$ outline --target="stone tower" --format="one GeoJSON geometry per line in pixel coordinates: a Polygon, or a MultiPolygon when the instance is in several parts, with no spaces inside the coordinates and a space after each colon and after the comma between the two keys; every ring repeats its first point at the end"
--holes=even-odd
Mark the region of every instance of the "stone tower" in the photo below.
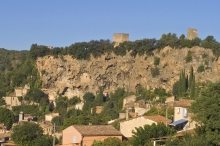
{"type": "Polygon", "coordinates": [[[187,35],[187,39],[192,40],[193,40],[193,39],[198,37],[198,31],[195,29],[188,28],[187,35]]]}
{"type": "Polygon", "coordinates": [[[124,41],[129,41],[129,34],[119,33],[115,33],[113,36],[113,42],[115,43],[114,46],[115,47],[119,45],[121,43],[126,42],[124,41]]]}

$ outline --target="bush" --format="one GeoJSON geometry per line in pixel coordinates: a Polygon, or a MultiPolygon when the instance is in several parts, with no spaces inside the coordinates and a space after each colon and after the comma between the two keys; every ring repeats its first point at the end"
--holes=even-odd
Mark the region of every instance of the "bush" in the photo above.
{"type": "Polygon", "coordinates": [[[158,75],[160,74],[159,68],[157,67],[153,68],[151,68],[151,73],[153,78],[154,78],[158,75]]]}
{"type": "Polygon", "coordinates": [[[198,73],[199,71],[199,73],[204,71],[205,70],[203,65],[200,65],[197,70],[198,73]]]}
{"type": "Polygon", "coordinates": [[[154,57],[154,65],[157,65],[155,66],[159,65],[160,62],[160,58],[158,57],[154,57]]]}
{"type": "Polygon", "coordinates": [[[185,59],[186,60],[186,64],[187,63],[192,61],[192,53],[193,52],[189,51],[185,59]]]}

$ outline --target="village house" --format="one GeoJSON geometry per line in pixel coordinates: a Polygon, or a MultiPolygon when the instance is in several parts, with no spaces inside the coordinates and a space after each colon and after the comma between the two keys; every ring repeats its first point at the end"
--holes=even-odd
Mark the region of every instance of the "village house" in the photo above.
{"type": "Polygon", "coordinates": [[[43,130],[43,134],[44,134],[47,135],[45,134],[52,135],[53,133],[53,124],[51,122],[47,121],[42,121],[44,122],[40,122],[38,123],[39,125],[43,130]]]}
{"type": "Polygon", "coordinates": [[[94,141],[94,140],[98,140],[102,141],[107,138],[110,137],[116,137],[122,140],[122,134],[112,126],[110,125],[73,125],[63,130],[62,135],[62,146],[91,146],[94,141]]]}
{"type": "Polygon", "coordinates": [[[154,115],[152,116],[145,116],[137,117],[133,119],[128,120],[120,122],[120,131],[125,137],[130,138],[132,137],[132,130],[135,130],[136,126],[137,128],[139,127],[143,127],[145,125],[152,125],[154,122],[155,124],[160,123],[168,124],[172,121],[168,119],[165,119],[167,118],[160,115],[154,115]]]}
{"type": "Polygon", "coordinates": [[[4,101],[5,99],[6,107],[10,109],[11,109],[13,105],[14,106],[18,106],[21,105],[21,101],[19,101],[19,97],[20,98],[26,95],[28,91],[30,88],[31,87],[27,84],[23,87],[19,87],[15,88],[15,89],[14,93],[13,93],[8,96],[3,97],[4,101]]]}
{"type": "Polygon", "coordinates": [[[173,107],[174,105],[175,100],[175,96],[170,96],[172,97],[167,97],[165,103],[167,105],[173,107]]]}
{"type": "Polygon", "coordinates": [[[53,118],[59,116],[59,113],[49,113],[51,114],[46,114],[45,117],[45,121],[50,121],[51,122],[53,118]]]}
{"type": "Polygon", "coordinates": [[[137,97],[135,95],[131,95],[126,97],[123,99],[123,109],[128,108],[134,107],[134,103],[135,103],[137,97]]]}
{"type": "Polygon", "coordinates": [[[192,102],[194,102],[194,100],[181,100],[179,101],[175,101],[174,106],[174,122],[169,124],[169,125],[173,127],[177,130],[184,130],[191,129],[195,128],[196,124],[196,122],[194,121],[192,121],[191,117],[191,113],[189,113],[188,109],[191,105],[192,102]]]}
{"type": "MultiPolygon", "coordinates": [[[[96,114],[100,114],[102,112],[103,108],[103,106],[96,106],[95,109],[96,114]]],[[[91,113],[93,113],[93,108],[91,108],[91,113]]]]}

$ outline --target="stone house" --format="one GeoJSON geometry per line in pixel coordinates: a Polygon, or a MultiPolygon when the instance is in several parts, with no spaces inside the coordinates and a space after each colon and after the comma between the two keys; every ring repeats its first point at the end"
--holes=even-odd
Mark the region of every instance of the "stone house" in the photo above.
{"type": "MultiPolygon", "coordinates": [[[[94,107],[97,108],[95,110],[96,114],[100,114],[102,112],[103,108],[103,106],[98,106],[94,107]]],[[[93,113],[93,108],[91,108],[91,113],[93,113]]]]}
{"type": "Polygon", "coordinates": [[[132,130],[135,130],[136,126],[137,128],[139,127],[143,127],[145,125],[152,125],[154,123],[156,124],[161,122],[162,123],[166,124],[166,123],[168,124],[172,121],[168,119],[165,119],[167,118],[159,115],[155,115],[153,116],[144,116],[138,117],[125,121],[120,122],[120,131],[125,137],[130,138],[132,137],[132,130]]]}
{"type": "Polygon", "coordinates": [[[31,87],[27,84],[23,87],[18,87],[14,89],[14,93],[13,93],[10,95],[2,98],[5,100],[6,105],[10,110],[12,106],[17,106],[21,105],[21,103],[18,98],[21,97],[25,96],[30,88],[31,87]]]}
{"type": "Polygon", "coordinates": [[[194,100],[182,100],[178,101],[175,101],[174,106],[174,122],[169,124],[169,125],[174,127],[177,130],[182,130],[191,129],[195,128],[196,122],[191,120],[191,114],[188,110],[188,109],[191,105],[192,102],[194,102],[194,100]]]}
{"type": "Polygon", "coordinates": [[[50,121],[51,122],[53,118],[59,116],[59,113],[49,113],[51,114],[46,114],[45,117],[45,121],[50,121]]]}
{"type": "Polygon", "coordinates": [[[99,140],[103,141],[105,139],[109,137],[116,137],[122,140],[122,134],[112,126],[110,125],[73,125],[67,128],[62,131],[62,146],[91,146],[94,141],[95,140],[99,140]]]}
{"type": "Polygon", "coordinates": [[[169,106],[173,107],[174,106],[175,96],[171,96],[171,97],[166,98],[165,104],[167,104],[169,106]]]}
{"type": "Polygon", "coordinates": [[[127,105],[127,107],[130,107],[131,105],[134,106],[134,102],[135,102],[137,97],[135,95],[131,95],[126,97],[123,99],[123,109],[125,109],[127,105]]]}
{"type": "Polygon", "coordinates": [[[47,135],[45,134],[52,135],[53,133],[53,126],[51,122],[47,121],[43,121],[43,122],[38,123],[39,125],[43,130],[43,134],[44,134],[47,135]]]}
{"type": "Polygon", "coordinates": [[[18,97],[14,95],[10,95],[10,96],[3,97],[4,101],[5,99],[6,106],[10,107],[9,108],[10,110],[12,106],[17,106],[21,105],[21,103],[18,98],[18,97]]]}

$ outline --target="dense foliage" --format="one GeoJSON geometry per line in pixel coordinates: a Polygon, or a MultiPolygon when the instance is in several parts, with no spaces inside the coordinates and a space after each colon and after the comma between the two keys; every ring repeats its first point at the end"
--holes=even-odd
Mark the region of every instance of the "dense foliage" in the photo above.
{"type": "Polygon", "coordinates": [[[158,123],[157,126],[154,122],[152,125],[144,125],[144,127],[135,128],[135,130],[131,132],[133,133],[132,138],[131,141],[130,139],[132,145],[135,146],[139,146],[139,145],[143,146],[147,144],[148,143],[150,143],[150,139],[152,138],[156,138],[166,136],[171,136],[175,134],[175,130],[170,128],[171,127],[166,127],[166,125],[162,123],[158,123]]]}
{"type": "Polygon", "coordinates": [[[204,134],[207,141],[213,144],[214,145],[218,145],[220,140],[220,126],[219,128],[220,118],[219,114],[220,106],[220,82],[219,82],[208,85],[206,88],[203,89],[199,98],[196,98],[196,100],[193,104],[192,102],[191,111],[194,115],[194,120],[196,120],[200,126],[200,132],[204,134]]]}
{"type": "Polygon", "coordinates": [[[11,138],[14,142],[16,144],[30,146],[32,145],[32,141],[37,138],[43,136],[43,132],[42,128],[38,125],[34,123],[28,122],[27,122],[23,123],[24,124],[14,126],[12,130],[13,131],[11,137],[11,138]]]}
{"type": "Polygon", "coordinates": [[[174,83],[173,88],[173,96],[174,94],[177,98],[181,97],[193,99],[197,98],[199,95],[199,85],[200,83],[195,81],[195,77],[192,65],[191,68],[189,77],[188,79],[188,75],[185,74],[185,70],[182,70],[180,73],[179,79],[178,81],[174,83]]]}
{"type": "Polygon", "coordinates": [[[4,108],[0,108],[0,123],[3,123],[6,127],[8,130],[12,127],[12,125],[15,121],[15,119],[13,113],[13,112],[8,109],[4,108]]]}

